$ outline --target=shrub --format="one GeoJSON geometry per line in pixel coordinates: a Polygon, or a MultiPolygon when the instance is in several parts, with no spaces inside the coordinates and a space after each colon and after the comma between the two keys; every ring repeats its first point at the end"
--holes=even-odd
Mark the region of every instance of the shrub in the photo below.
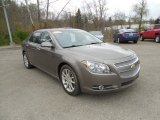
{"type": "Polygon", "coordinates": [[[13,35],[14,42],[17,44],[21,44],[23,40],[25,40],[29,34],[28,32],[20,31],[16,31],[13,35]]]}
{"type": "Polygon", "coordinates": [[[5,45],[9,45],[9,41],[8,37],[1,34],[0,35],[0,46],[5,45]]]}

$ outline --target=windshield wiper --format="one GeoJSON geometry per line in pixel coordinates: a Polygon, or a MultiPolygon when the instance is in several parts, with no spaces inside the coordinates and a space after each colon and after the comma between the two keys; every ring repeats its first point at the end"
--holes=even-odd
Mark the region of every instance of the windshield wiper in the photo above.
{"type": "Polygon", "coordinates": [[[104,42],[93,42],[86,45],[96,44],[100,44],[104,42]]]}
{"type": "Polygon", "coordinates": [[[82,45],[73,45],[64,47],[62,48],[69,48],[73,47],[84,46],[82,45]]]}

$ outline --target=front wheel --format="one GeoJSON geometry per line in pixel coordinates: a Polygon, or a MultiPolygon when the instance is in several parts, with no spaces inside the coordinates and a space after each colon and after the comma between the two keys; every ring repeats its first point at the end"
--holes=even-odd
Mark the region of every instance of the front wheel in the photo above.
{"type": "Polygon", "coordinates": [[[66,92],[70,95],[75,96],[80,94],[80,87],[78,79],[75,72],[74,71],[70,66],[66,65],[62,66],[62,67],[60,71],[60,79],[63,87],[66,92]]]}
{"type": "Polygon", "coordinates": [[[133,42],[136,44],[137,42],[137,40],[133,42]]]}
{"type": "Polygon", "coordinates": [[[160,35],[156,35],[155,42],[158,43],[160,42],[160,35]]]}

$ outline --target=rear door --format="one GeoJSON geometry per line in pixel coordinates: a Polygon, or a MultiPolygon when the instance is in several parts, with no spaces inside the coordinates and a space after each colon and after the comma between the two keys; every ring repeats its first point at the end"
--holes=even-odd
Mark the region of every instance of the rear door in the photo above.
{"type": "Polygon", "coordinates": [[[148,30],[144,32],[144,36],[143,37],[148,39],[153,38],[154,29],[153,31],[154,26],[152,25],[150,26],[149,26],[148,30]]]}

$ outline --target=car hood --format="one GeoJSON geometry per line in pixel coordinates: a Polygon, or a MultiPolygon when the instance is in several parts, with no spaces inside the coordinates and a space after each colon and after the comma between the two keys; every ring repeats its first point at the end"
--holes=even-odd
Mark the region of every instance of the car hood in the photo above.
{"type": "Polygon", "coordinates": [[[93,59],[106,60],[112,60],[119,59],[133,55],[133,52],[129,50],[122,48],[118,46],[113,45],[105,43],[103,43],[101,44],[88,45],[84,46],[69,48],[67,48],[67,51],[75,57],[80,58],[86,60],[86,59],[90,59],[95,60],[93,59]]]}

